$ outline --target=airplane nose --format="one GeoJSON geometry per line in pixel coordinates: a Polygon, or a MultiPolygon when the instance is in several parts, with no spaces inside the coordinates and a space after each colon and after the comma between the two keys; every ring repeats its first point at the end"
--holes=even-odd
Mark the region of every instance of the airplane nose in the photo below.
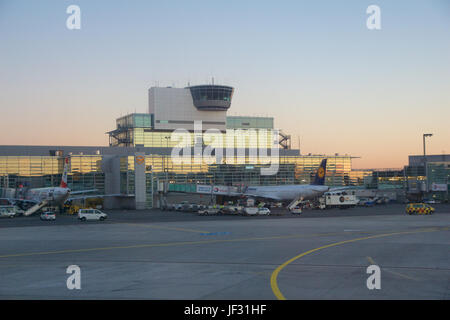
{"type": "Polygon", "coordinates": [[[70,195],[70,191],[72,190],[68,189],[67,190],[64,194],[63,196],[66,200],[70,195]]]}

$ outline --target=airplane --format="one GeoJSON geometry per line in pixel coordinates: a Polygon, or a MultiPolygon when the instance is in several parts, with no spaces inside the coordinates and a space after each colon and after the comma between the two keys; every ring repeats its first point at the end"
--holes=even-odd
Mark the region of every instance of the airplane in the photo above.
{"type": "Polygon", "coordinates": [[[313,199],[322,195],[326,192],[330,190],[330,187],[324,185],[327,159],[323,159],[317,171],[313,182],[309,185],[287,185],[265,186],[249,186],[244,192],[242,196],[260,198],[278,201],[293,201],[289,207],[293,206],[294,202],[299,202],[303,200],[313,199]]]}
{"type": "Polygon", "coordinates": [[[31,204],[32,206],[27,208],[23,215],[28,216],[36,212],[46,206],[62,207],[66,201],[92,197],[98,197],[98,195],[92,196],[87,196],[76,198],[69,198],[70,195],[81,194],[98,191],[96,189],[77,191],[71,191],[68,187],[67,182],[68,164],[69,158],[65,159],[64,169],[60,185],[59,187],[33,188],[25,191],[25,194],[19,196],[19,198],[12,198],[4,199],[17,204],[31,204]]]}

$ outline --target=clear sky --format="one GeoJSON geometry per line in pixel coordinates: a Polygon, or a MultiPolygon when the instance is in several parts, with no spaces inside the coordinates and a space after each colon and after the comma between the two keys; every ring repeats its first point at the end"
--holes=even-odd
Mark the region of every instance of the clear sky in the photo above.
{"type": "Polygon", "coordinates": [[[229,115],[266,115],[275,117],[275,126],[292,135],[292,145],[297,148],[300,136],[302,153],[349,154],[362,157],[353,161],[354,168],[392,168],[405,166],[408,154],[422,154],[422,133],[434,133],[433,137],[427,140],[427,149],[430,154],[450,153],[450,0],[399,1],[361,0],[331,1],[267,1],[261,0],[195,1],[138,1],[64,0],[44,1],[0,0],[0,106],[1,110],[0,144],[45,145],[107,145],[108,139],[104,132],[114,129],[116,117],[131,112],[147,112],[147,89],[155,84],[180,86],[207,83],[214,77],[216,83],[232,85],[236,89],[229,115]],[[67,30],[66,25],[66,7],[76,3],[81,9],[81,30],[67,30]],[[381,8],[381,30],[368,30],[366,26],[366,8],[373,3],[381,8]]]}

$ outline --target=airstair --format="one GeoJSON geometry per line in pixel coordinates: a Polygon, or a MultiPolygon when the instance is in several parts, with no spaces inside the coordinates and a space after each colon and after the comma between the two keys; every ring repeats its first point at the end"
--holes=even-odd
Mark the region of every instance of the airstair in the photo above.
{"type": "Polygon", "coordinates": [[[31,215],[47,205],[49,202],[47,200],[43,200],[30,208],[24,212],[24,216],[28,216],[31,215]]]}
{"type": "Polygon", "coordinates": [[[296,206],[303,201],[303,197],[296,197],[287,207],[287,208],[289,211],[293,211],[296,206]]]}

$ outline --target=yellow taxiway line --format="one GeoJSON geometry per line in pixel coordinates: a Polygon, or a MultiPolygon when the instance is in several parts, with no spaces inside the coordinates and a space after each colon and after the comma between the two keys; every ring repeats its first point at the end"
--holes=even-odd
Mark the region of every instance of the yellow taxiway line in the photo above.
{"type": "Polygon", "coordinates": [[[291,263],[311,253],[324,249],[341,245],[354,242],[371,239],[400,235],[420,233],[428,232],[445,231],[450,229],[448,228],[428,228],[414,231],[396,232],[381,234],[365,237],[347,240],[329,244],[304,252],[288,260],[276,268],[273,272],[271,276],[270,283],[272,290],[277,299],[282,300],[286,300],[285,296],[281,292],[277,283],[277,278],[280,272],[287,266],[291,263]]]}
{"type": "Polygon", "coordinates": [[[319,233],[306,235],[302,234],[298,234],[281,236],[260,237],[248,238],[224,239],[180,242],[158,243],[146,244],[123,246],[100,247],[94,248],[71,249],[51,251],[39,252],[20,253],[14,254],[0,255],[0,258],[21,257],[29,256],[48,255],[54,254],[75,253],[101,251],[120,249],[148,248],[155,247],[169,247],[173,246],[196,245],[219,243],[226,243],[250,241],[270,240],[285,239],[306,238],[322,236],[347,235],[350,233],[346,232],[344,233],[319,233]]]}

